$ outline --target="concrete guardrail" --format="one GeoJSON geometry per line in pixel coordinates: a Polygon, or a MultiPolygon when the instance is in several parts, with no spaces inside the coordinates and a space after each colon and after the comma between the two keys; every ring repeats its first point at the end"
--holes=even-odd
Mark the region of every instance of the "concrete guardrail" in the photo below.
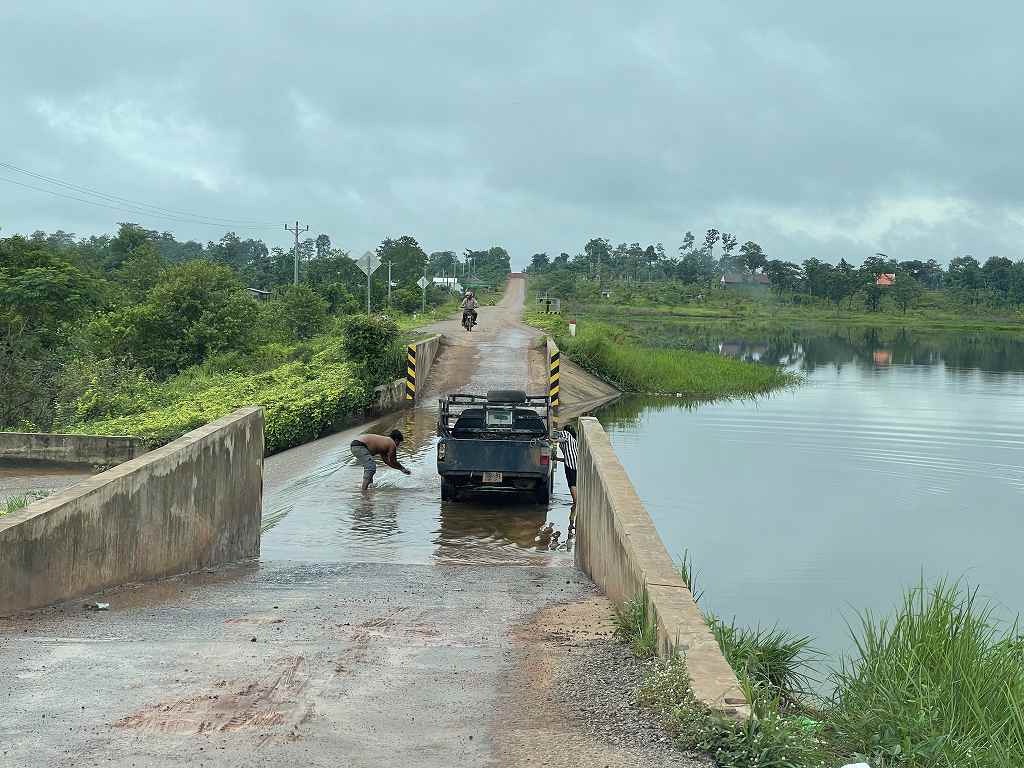
{"type": "Polygon", "coordinates": [[[119,585],[169,576],[259,556],[265,422],[260,408],[242,408],[157,449],[83,481],[0,519],[0,614],[38,607],[119,585]]]}
{"type": "Polygon", "coordinates": [[[96,467],[107,467],[116,465],[144,454],[146,450],[141,439],[133,437],[103,436],[68,434],[0,432],[0,462],[7,461],[22,463],[41,463],[71,465],[86,465],[96,467]]]}
{"type": "Polygon", "coordinates": [[[575,555],[576,564],[602,588],[614,604],[620,607],[645,591],[657,628],[659,655],[669,656],[675,649],[684,655],[693,691],[699,701],[715,710],[739,716],[748,714],[747,702],[734,672],[724,657],[702,614],[667,551],[650,517],[613,449],[607,435],[597,420],[589,417],[580,419],[578,462],[578,501],[575,555]]]}

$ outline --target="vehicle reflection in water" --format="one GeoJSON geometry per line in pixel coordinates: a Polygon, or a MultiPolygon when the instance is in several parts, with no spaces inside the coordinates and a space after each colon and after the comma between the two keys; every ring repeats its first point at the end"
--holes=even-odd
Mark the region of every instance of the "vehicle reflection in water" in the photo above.
{"type": "Polygon", "coordinates": [[[482,494],[457,502],[440,502],[440,480],[436,472],[436,409],[424,407],[398,413],[366,427],[365,431],[386,434],[397,427],[406,437],[398,457],[413,473],[408,477],[379,464],[373,488],[364,495],[360,490],[361,469],[350,454],[351,432],[323,439],[317,451],[315,464],[296,467],[289,481],[267,492],[264,503],[264,530],[260,556],[266,560],[426,563],[470,563],[547,564],[572,560],[572,541],[569,533],[571,498],[560,470],[549,507],[528,503],[521,496],[482,494]]]}

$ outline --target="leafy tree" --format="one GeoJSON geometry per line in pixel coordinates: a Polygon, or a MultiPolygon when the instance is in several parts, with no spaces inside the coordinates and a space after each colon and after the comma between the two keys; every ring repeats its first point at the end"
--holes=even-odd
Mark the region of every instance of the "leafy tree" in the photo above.
{"type": "Polygon", "coordinates": [[[235,274],[228,267],[203,261],[194,261],[171,267],[162,273],[158,282],[148,293],[144,302],[126,310],[127,331],[125,343],[136,359],[162,376],[173,374],[187,367],[202,362],[206,356],[242,345],[252,327],[256,314],[256,305],[235,274]]]}
{"type": "Polygon", "coordinates": [[[328,302],[310,287],[303,285],[291,285],[281,290],[273,302],[271,315],[277,328],[287,333],[288,338],[293,339],[306,340],[323,331],[327,320],[328,302]]]}
{"type": "Polygon", "coordinates": [[[971,255],[953,258],[947,271],[947,281],[950,286],[964,290],[970,290],[981,288],[983,284],[983,278],[979,262],[971,255]]]}
{"type": "Polygon", "coordinates": [[[138,302],[143,300],[147,292],[156,285],[163,267],[163,263],[157,248],[152,242],[146,242],[131,253],[114,271],[113,276],[126,290],[128,299],[133,302],[138,302]]]}
{"type": "Polygon", "coordinates": [[[866,281],[862,284],[861,293],[863,294],[865,305],[870,311],[877,311],[880,309],[883,287],[877,284],[877,280],[869,276],[866,281]]]}
{"type": "Polygon", "coordinates": [[[770,260],[764,266],[764,272],[768,277],[771,285],[777,292],[796,292],[800,290],[803,278],[801,267],[795,263],[781,260],[770,260]]]}
{"type": "Polygon", "coordinates": [[[738,258],[732,253],[738,242],[736,237],[730,233],[722,232],[720,236],[722,249],[722,255],[720,260],[722,272],[736,271],[742,269],[743,263],[742,257],[738,258]]]}
{"type": "Polygon", "coordinates": [[[908,273],[901,272],[897,274],[896,282],[892,287],[892,293],[895,304],[901,311],[904,314],[916,304],[923,292],[923,288],[912,275],[908,273]]]}
{"type": "Polygon", "coordinates": [[[703,247],[713,261],[714,258],[714,247],[718,242],[720,238],[720,232],[716,229],[710,229],[706,231],[703,247]]]}
{"type": "Polygon", "coordinates": [[[527,270],[534,273],[540,273],[547,269],[550,265],[549,256],[545,253],[536,253],[532,256],[530,265],[527,270]]]}
{"type": "Polygon", "coordinates": [[[331,248],[331,242],[330,237],[326,234],[319,234],[315,241],[315,245],[316,259],[326,258],[330,254],[331,248]]]}
{"type": "Polygon", "coordinates": [[[1012,272],[1014,264],[1010,259],[1002,257],[990,257],[981,269],[984,286],[999,295],[1001,299],[1005,300],[1009,294],[1012,272]]]}
{"type": "Polygon", "coordinates": [[[764,268],[768,261],[766,256],[763,252],[760,245],[753,241],[747,241],[741,247],[740,252],[742,263],[752,274],[764,268]]]}
{"type": "Polygon", "coordinates": [[[54,254],[41,242],[35,244],[22,237],[17,236],[0,241],[0,307],[27,320],[29,330],[54,330],[59,324],[79,319],[88,308],[98,303],[101,289],[95,280],[74,265],[54,254]]]}

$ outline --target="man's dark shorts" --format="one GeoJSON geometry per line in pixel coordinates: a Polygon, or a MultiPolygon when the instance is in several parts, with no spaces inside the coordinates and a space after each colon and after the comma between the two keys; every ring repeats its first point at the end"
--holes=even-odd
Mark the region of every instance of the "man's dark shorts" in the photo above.
{"type": "Polygon", "coordinates": [[[567,465],[564,465],[564,469],[567,485],[571,488],[576,487],[577,470],[571,468],[567,465]]]}
{"type": "Polygon", "coordinates": [[[357,462],[363,467],[364,473],[364,480],[371,482],[377,470],[376,462],[366,445],[358,440],[351,443],[351,451],[357,462]]]}

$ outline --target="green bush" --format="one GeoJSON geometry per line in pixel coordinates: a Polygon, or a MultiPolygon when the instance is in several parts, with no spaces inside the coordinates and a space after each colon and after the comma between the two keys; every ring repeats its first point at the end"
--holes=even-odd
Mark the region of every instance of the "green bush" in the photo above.
{"type": "Polygon", "coordinates": [[[266,426],[265,436],[267,453],[271,453],[312,440],[332,430],[369,405],[372,391],[349,363],[313,362],[291,362],[257,375],[237,373],[183,376],[169,382],[158,395],[159,406],[136,414],[75,424],[75,431],[94,434],[139,436],[152,446],[164,444],[191,430],[244,406],[259,406],[265,408],[266,426]]]}
{"type": "Polygon", "coordinates": [[[66,425],[93,420],[124,416],[146,410],[151,407],[157,386],[152,380],[147,371],[138,367],[131,358],[108,358],[76,357],[69,362],[62,373],[61,392],[71,393],[68,401],[55,401],[55,428],[59,430],[66,425]]]}
{"type": "Polygon", "coordinates": [[[293,285],[285,288],[270,302],[265,305],[268,311],[264,322],[272,323],[273,338],[279,338],[284,341],[307,340],[322,332],[326,326],[328,302],[312,289],[303,285],[293,285]]]}
{"type": "Polygon", "coordinates": [[[341,346],[347,359],[365,370],[372,385],[380,385],[394,376],[394,366],[395,352],[399,339],[399,327],[391,317],[384,315],[353,315],[345,318],[340,322],[341,346]]]}
{"type": "Polygon", "coordinates": [[[718,768],[807,768],[839,765],[834,751],[821,734],[822,728],[818,723],[802,716],[783,716],[775,702],[756,702],[750,717],[737,720],[718,715],[699,702],[693,694],[684,659],[674,659],[661,665],[646,678],[638,693],[637,702],[661,715],[667,729],[677,745],[683,750],[705,752],[712,756],[718,768]]]}

